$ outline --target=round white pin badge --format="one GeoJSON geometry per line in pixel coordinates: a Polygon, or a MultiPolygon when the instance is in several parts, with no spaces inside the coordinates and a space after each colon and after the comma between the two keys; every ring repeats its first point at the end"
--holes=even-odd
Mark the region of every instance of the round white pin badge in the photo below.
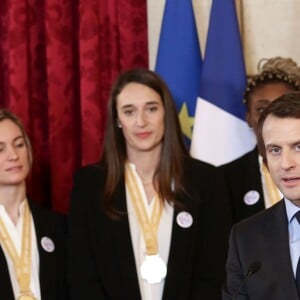
{"type": "Polygon", "coordinates": [[[260,197],[259,193],[258,192],[254,190],[251,190],[249,191],[245,194],[243,199],[245,204],[251,206],[249,205],[253,205],[257,203],[260,197]]]}
{"type": "Polygon", "coordinates": [[[190,228],[193,223],[193,219],[192,215],[189,212],[183,211],[179,213],[178,212],[176,219],[178,225],[183,228],[190,228]]]}
{"type": "Polygon", "coordinates": [[[45,251],[50,253],[54,251],[55,249],[55,247],[54,243],[51,238],[47,237],[43,237],[41,240],[41,243],[42,247],[45,251]]]}

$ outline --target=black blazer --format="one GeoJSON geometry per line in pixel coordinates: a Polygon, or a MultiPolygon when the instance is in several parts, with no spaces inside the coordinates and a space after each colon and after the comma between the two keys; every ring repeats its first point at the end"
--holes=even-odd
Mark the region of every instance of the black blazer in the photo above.
{"type": "Polygon", "coordinates": [[[268,299],[277,300],[298,300],[298,296],[290,258],[288,225],[285,206],[283,200],[270,208],[248,219],[241,222],[233,227],[231,233],[229,251],[226,269],[227,269],[227,280],[224,288],[223,295],[223,300],[232,300],[235,292],[241,284],[243,277],[247,272],[251,264],[256,261],[260,262],[261,266],[257,273],[251,276],[241,288],[238,299],[257,300],[264,300],[268,299]]]}
{"type": "Polygon", "coordinates": [[[256,148],[230,163],[224,165],[220,167],[223,170],[227,187],[229,191],[229,196],[230,200],[233,219],[234,223],[253,215],[258,212],[265,209],[263,190],[261,179],[260,169],[258,159],[258,152],[257,148],[256,148]],[[258,192],[259,196],[258,200],[255,204],[251,205],[245,203],[244,198],[245,194],[250,191],[254,191],[258,192]]]}
{"type": "MultiPolygon", "coordinates": [[[[82,169],[77,173],[72,194],[71,208],[69,215],[69,285],[71,299],[108,299],[112,300],[127,299],[141,299],[134,257],[126,206],[125,185],[123,179],[119,184],[112,200],[114,207],[126,213],[118,220],[112,220],[102,211],[101,200],[106,174],[102,165],[92,165],[82,169]]],[[[180,227],[176,222],[177,209],[174,213],[170,251],[167,266],[168,268],[163,295],[164,300],[208,299],[212,300],[221,298],[221,287],[224,276],[228,237],[231,224],[230,213],[223,183],[218,170],[207,164],[188,158],[185,163],[184,185],[188,195],[182,195],[179,200],[185,205],[184,210],[189,211],[193,217],[193,225],[186,229],[180,227]]]]}
{"type": "MultiPolygon", "coordinates": [[[[67,299],[66,272],[66,221],[64,217],[47,210],[30,201],[29,204],[35,227],[36,235],[38,246],[40,265],[40,282],[41,296],[42,300],[62,300],[67,299]],[[55,247],[54,251],[50,253],[44,250],[41,244],[42,237],[50,237],[54,243],[55,247]]],[[[0,245],[0,299],[11,300],[15,300],[13,293],[6,260],[0,245]]]]}

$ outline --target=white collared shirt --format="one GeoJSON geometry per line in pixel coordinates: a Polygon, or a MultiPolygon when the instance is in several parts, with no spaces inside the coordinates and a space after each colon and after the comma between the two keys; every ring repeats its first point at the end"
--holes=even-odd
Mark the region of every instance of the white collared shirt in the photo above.
{"type": "MultiPolygon", "coordinates": [[[[132,245],[133,245],[134,254],[138,277],[142,300],[161,300],[162,298],[164,286],[164,279],[162,282],[155,284],[149,284],[148,282],[141,278],[140,267],[144,260],[146,255],[146,248],[144,240],[134,208],[130,194],[126,187],[126,198],[129,221],[132,245]]],[[[159,255],[167,265],[169,253],[171,238],[172,226],[174,209],[169,203],[165,203],[158,229],[158,251],[159,255]]],[[[134,165],[130,163],[130,165],[136,178],[138,185],[142,193],[142,200],[147,210],[148,216],[151,216],[153,207],[154,201],[149,204],[140,178],[137,173],[134,165]]]]}
{"type": "MultiPolygon", "coordinates": [[[[6,211],[5,207],[0,204],[0,218],[2,219],[5,226],[19,255],[20,255],[21,251],[22,241],[22,232],[24,216],[24,206],[25,200],[20,204],[19,209],[19,215],[16,226],[12,221],[6,211]]],[[[31,223],[31,234],[32,238],[31,245],[32,249],[31,253],[32,257],[31,266],[31,272],[30,287],[31,291],[37,300],[41,299],[40,289],[39,272],[39,256],[34,225],[32,217],[30,213],[31,223]]],[[[16,300],[20,293],[19,285],[17,279],[12,260],[2,245],[2,243],[0,240],[1,247],[5,256],[7,262],[10,279],[12,286],[14,296],[16,300]]]]}
{"type": "Polygon", "coordinates": [[[296,271],[298,262],[300,255],[300,225],[296,218],[294,217],[296,213],[300,210],[300,207],[297,206],[290,201],[286,199],[284,199],[285,203],[288,221],[289,240],[289,244],[291,260],[292,265],[295,278],[296,276],[296,271]]]}

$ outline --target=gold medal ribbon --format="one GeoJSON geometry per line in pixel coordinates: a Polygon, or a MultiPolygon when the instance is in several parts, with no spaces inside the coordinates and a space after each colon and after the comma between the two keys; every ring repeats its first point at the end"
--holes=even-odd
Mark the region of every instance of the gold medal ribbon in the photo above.
{"type": "Polygon", "coordinates": [[[133,203],[133,206],[135,210],[138,220],[144,239],[146,247],[146,251],[147,255],[153,255],[158,254],[158,247],[157,232],[163,209],[162,204],[157,195],[153,199],[154,203],[153,212],[152,210],[151,218],[149,218],[146,208],[142,200],[142,196],[140,188],[138,184],[135,176],[131,168],[127,162],[125,170],[125,176],[127,188],[133,203]]]}
{"type": "Polygon", "coordinates": [[[3,246],[10,257],[13,263],[14,268],[17,276],[17,280],[19,285],[20,291],[20,297],[17,299],[35,299],[32,295],[30,289],[31,267],[31,220],[29,208],[27,201],[25,199],[24,208],[24,212],[22,234],[22,242],[21,255],[19,256],[17,251],[4,223],[0,217],[0,238],[3,246]]]}
{"type": "Polygon", "coordinates": [[[262,171],[264,179],[266,186],[267,191],[271,204],[272,205],[280,201],[281,197],[281,196],[271,176],[267,167],[263,161],[262,164],[262,171]]]}

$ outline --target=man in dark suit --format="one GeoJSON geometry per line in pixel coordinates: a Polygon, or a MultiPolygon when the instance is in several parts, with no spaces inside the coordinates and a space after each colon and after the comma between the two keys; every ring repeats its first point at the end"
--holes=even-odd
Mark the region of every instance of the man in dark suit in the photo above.
{"type": "Polygon", "coordinates": [[[276,300],[290,299],[294,300],[299,299],[300,285],[300,264],[298,263],[300,254],[300,92],[286,93],[275,100],[263,112],[258,124],[258,134],[259,142],[273,180],[284,196],[282,200],[270,208],[233,226],[231,233],[229,251],[226,268],[227,278],[223,291],[223,300],[236,299],[261,300],[269,299],[276,300]]]}
{"type": "MultiPolygon", "coordinates": [[[[272,185],[267,187],[265,183],[265,175],[271,181],[268,172],[263,163],[262,156],[260,155],[257,146],[254,149],[236,160],[221,167],[225,174],[225,178],[230,194],[233,221],[237,222],[273,205],[275,203],[280,200],[282,195],[272,185]]],[[[263,65],[259,64],[260,72],[256,75],[249,78],[247,89],[245,95],[245,102],[247,109],[247,122],[257,135],[257,122],[262,111],[276,98],[289,91],[296,91],[300,89],[300,70],[295,62],[291,59],[279,57],[275,57],[267,60],[263,60],[263,65]]]]}

